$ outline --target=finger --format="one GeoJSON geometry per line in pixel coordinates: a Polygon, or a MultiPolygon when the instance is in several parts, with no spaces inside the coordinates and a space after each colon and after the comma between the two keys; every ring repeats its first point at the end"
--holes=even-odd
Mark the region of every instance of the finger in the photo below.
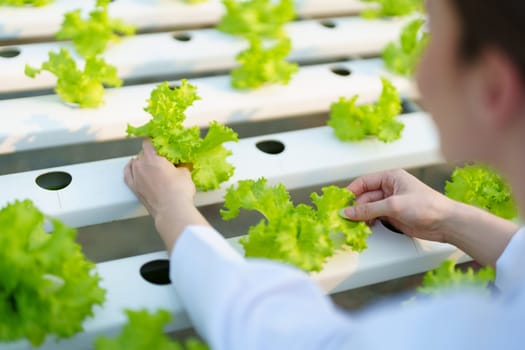
{"type": "Polygon", "coordinates": [[[124,169],[124,179],[126,184],[130,187],[132,186],[133,182],[133,178],[131,168],[132,159],[126,165],[124,169]]]}
{"type": "Polygon", "coordinates": [[[356,221],[366,221],[375,219],[382,216],[388,216],[390,209],[388,200],[382,200],[380,201],[372,202],[364,204],[357,205],[349,207],[344,210],[345,215],[350,219],[356,221]]]}
{"type": "Polygon", "coordinates": [[[365,204],[365,203],[378,201],[384,199],[384,192],[381,190],[374,190],[376,191],[367,192],[363,194],[356,199],[356,204],[365,204]]]}
{"type": "Polygon", "coordinates": [[[158,156],[158,155],[155,149],[150,140],[151,139],[144,139],[142,145],[144,154],[149,157],[153,157],[158,156]]]}
{"type": "Polygon", "coordinates": [[[379,172],[381,173],[376,173],[363,176],[355,180],[347,186],[347,189],[354,193],[357,197],[364,193],[372,191],[381,190],[385,183],[388,176],[386,172],[379,172]]]}

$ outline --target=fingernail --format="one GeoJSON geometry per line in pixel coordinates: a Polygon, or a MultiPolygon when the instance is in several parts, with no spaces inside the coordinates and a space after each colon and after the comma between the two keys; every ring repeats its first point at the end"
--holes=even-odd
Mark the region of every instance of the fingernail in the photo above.
{"type": "Polygon", "coordinates": [[[339,215],[344,218],[349,219],[351,218],[354,213],[354,209],[351,207],[347,208],[344,208],[339,211],[339,215]]]}

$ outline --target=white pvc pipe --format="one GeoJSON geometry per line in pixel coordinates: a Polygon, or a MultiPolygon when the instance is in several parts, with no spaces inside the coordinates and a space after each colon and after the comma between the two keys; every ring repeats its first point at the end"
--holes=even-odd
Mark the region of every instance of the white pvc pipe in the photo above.
{"type": "MultiPolygon", "coordinates": [[[[198,206],[221,202],[226,187],[242,179],[256,179],[262,176],[268,178],[270,184],[281,182],[290,189],[340,181],[372,172],[399,167],[405,168],[426,166],[442,162],[436,129],[430,117],[423,113],[406,114],[399,118],[405,125],[402,138],[395,142],[387,144],[371,139],[355,143],[346,143],[338,140],[330,127],[321,127],[242,139],[237,143],[225,144],[234,154],[228,159],[236,168],[234,176],[218,190],[198,193],[196,199],[198,206]],[[267,154],[255,147],[259,141],[279,141],[286,147],[281,154],[267,154]]],[[[26,198],[32,199],[43,212],[59,218],[69,225],[77,227],[144,215],[144,209],[124,183],[123,178],[123,170],[129,158],[119,158],[0,176],[0,208],[8,201],[26,198]],[[51,191],[40,188],[34,180],[42,174],[59,171],[71,174],[72,182],[65,188],[58,191],[51,191]]]]}
{"type": "MultiPolygon", "coordinates": [[[[111,45],[103,55],[107,61],[117,67],[119,76],[124,79],[140,79],[229,70],[237,65],[234,57],[247,46],[246,41],[220,32],[214,29],[203,29],[184,32],[192,38],[188,41],[176,41],[171,33],[145,34],[122,39],[122,41],[111,45]]],[[[296,61],[310,61],[331,58],[352,57],[358,55],[379,54],[387,43],[397,38],[405,20],[365,20],[358,17],[336,18],[329,20],[337,27],[329,28],[322,25],[320,21],[312,20],[291,23],[288,27],[293,49],[289,59],[296,61]]],[[[32,79],[23,75],[26,63],[38,68],[47,59],[50,51],[58,52],[62,47],[68,48],[81,67],[83,61],[75,52],[71,42],[52,42],[0,47],[0,51],[14,49],[21,51],[19,55],[11,58],[0,58],[0,75],[2,79],[0,86],[0,94],[55,87],[56,79],[52,74],[45,72],[32,79]]]]}
{"type": "MultiPolygon", "coordinates": [[[[222,76],[192,79],[191,83],[196,85],[201,99],[188,109],[187,125],[206,126],[212,120],[230,124],[295,116],[316,113],[328,113],[331,103],[337,101],[339,97],[359,94],[361,103],[375,102],[382,91],[380,76],[388,76],[397,87],[403,97],[417,98],[417,92],[411,80],[389,74],[383,67],[382,61],[378,59],[371,60],[353,61],[304,67],[294,76],[289,85],[275,85],[248,92],[235,90],[230,87],[229,76],[222,76]],[[348,76],[342,76],[332,73],[332,68],[343,68],[352,73],[348,76]]],[[[142,125],[151,118],[143,109],[150,94],[157,84],[148,84],[106,90],[105,105],[96,109],[80,109],[71,107],[61,102],[56,95],[25,98],[0,101],[0,154],[33,149],[93,141],[101,141],[124,138],[127,123],[135,126],[142,125]]]]}
{"type": "MultiPolygon", "coordinates": [[[[183,27],[209,25],[217,23],[225,11],[220,0],[210,0],[202,4],[190,5],[177,0],[119,0],[109,4],[109,12],[112,17],[119,18],[142,29],[159,29],[167,27],[183,27]]],[[[94,7],[95,1],[86,1],[56,0],[48,6],[37,8],[26,7],[18,8],[0,7],[0,40],[6,40],[33,37],[46,37],[53,36],[59,29],[65,13],[77,9],[81,9],[86,13],[94,7]]],[[[357,13],[367,6],[358,0],[296,0],[296,10],[299,17],[306,17],[357,13]]]]}

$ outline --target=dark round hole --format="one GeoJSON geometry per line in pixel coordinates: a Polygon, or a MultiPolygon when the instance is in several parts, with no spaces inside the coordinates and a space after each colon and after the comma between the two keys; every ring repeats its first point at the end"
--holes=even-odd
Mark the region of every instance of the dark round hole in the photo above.
{"type": "Polygon", "coordinates": [[[192,38],[190,34],[185,32],[181,32],[183,33],[177,33],[173,34],[173,38],[178,41],[185,42],[189,42],[192,38]]]}
{"type": "Polygon", "coordinates": [[[53,191],[60,190],[66,187],[70,184],[72,180],[72,176],[65,172],[57,171],[59,172],[53,172],[47,173],[40,175],[36,178],[36,182],[38,186],[44,189],[53,191]]]}
{"type": "Polygon", "coordinates": [[[340,76],[349,76],[351,75],[351,71],[348,69],[344,67],[339,66],[337,67],[333,67],[330,69],[332,73],[333,73],[340,76]]]}
{"type": "Polygon", "coordinates": [[[15,48],[7,48],[5,49],[0,49],[0,57],[7,58],[13,58],[19,56],[21,52],[19,49],[15,48]]]}
{"type": "Polygon", "coordinates": [[[337,25],[334,21],[330,20],[323,20],[319,22],[322,26],[326,28],[333,29],[337,27],[337,25]]]}
{"type": "Polygon", "coordinates": [[[417,105],[417,104],[410,100],[404,99],[402,99],[402,113],[400,114],[405,114],[417,112],[421,110],[417,105]]]}
{"type": "Polygon", "coordinates": [[[140,273],[143,278],[147,281],[154,284],[161,285],[166,285],[171,283],[169,276],[169,260],[165,259],[160,260],[156,260],[145,263],[140,269],[140,273]]]}
{"type": "Polygon", "coordinates": [[[393,225],[387,220],[381,220],[381,222],[385,227],[391,231],[392,231],[399,234],[404,234],[403,232],[393,225]]]}
{"type": "Polygon", "coordinates": [[[179,83],[172,83],[174,84],[170,84],[169,87],[171,90],[175,90],[181,87],[181,84],[179,83]]]}
{"type": "Polygon", "coordinates": [[[256,147],[261,151],[268,154],[278,154],[282,153],[285,149],[285,145],[282,142],[273,140],[270,140],[266,141],[261,141],[256,143],[256,147]]]}

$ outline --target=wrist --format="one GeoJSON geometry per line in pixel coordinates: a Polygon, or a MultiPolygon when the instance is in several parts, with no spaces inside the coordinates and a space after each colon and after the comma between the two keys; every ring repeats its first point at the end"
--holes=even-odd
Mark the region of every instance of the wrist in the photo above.
{"type": "Polygon", "coordinates": [[[451,200],[447,198],[447,203],[444,215],[442,221],[441,229],[443,237],[443,242],[455,245],[455,243],[460,239],[461,231],[463,230],[459,229],[464,226],[469,224],[468,211],[464,204],[451,200]]]}
{"type": "Polygon", "coordinates": [[[153,217],[155,226],[168,251],[172,251],[171,250],[186,227],[190,225],[200,225],[209,226],[209,224],[196,208],[192,200],[179,200],[173,202],[155,213],[153,217]]]}

